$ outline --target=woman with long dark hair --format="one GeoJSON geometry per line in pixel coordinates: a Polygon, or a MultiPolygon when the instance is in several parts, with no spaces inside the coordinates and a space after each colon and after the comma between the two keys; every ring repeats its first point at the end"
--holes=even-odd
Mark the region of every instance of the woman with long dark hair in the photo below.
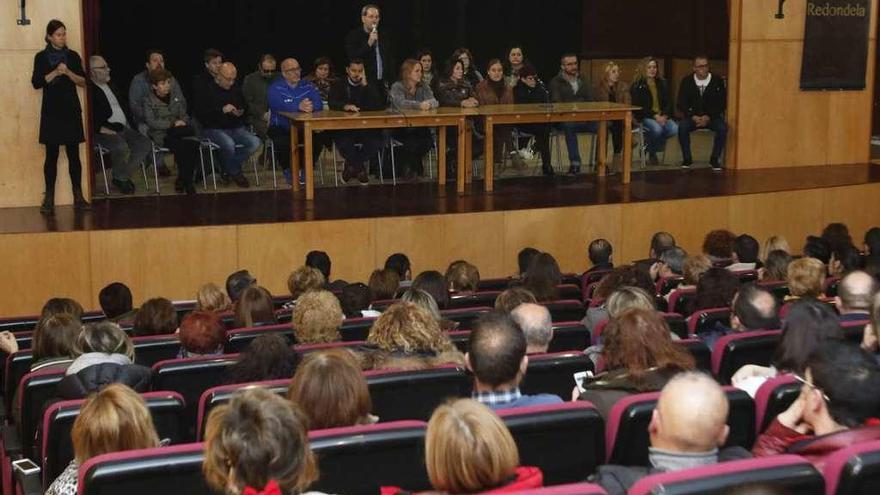
{"type": "Polygon", "coordinates": [[[80,55],[67,47],[66,26],[59,20],[53,19],[47,24],[45,38],[46,48],[35,55],[33,72],[31,81],[34,88],[43,90],[40,124],[39,142],[47,147],[44,166],[45,194],[40,210],[43,215],[54,215],[54,196],[57,171],[57,163],[60,147],[64,146],[68,161],[68,168],[73,190],[74,208],[78,210],[87,210],[91,207],[82,194],[81,179],[82,168],[79,156],[79,144],[85,140],[82,124],[82,109],[77,93],[76,86],[85,87],[86,83],[82,62],[80,55]]]}

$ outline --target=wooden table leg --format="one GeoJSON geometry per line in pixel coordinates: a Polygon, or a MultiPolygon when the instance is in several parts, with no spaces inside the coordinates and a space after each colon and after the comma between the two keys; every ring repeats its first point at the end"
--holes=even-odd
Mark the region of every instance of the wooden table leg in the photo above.
{"type": "Polygon", "coordinates": [[[309,123],[304,123],[304,149],[303,154],[305,166],[306,196],[306,200],[310,201],[314,199],[314,180],[313,145],[313,140],[312,129],[309,123]]]}
{"type": "Polygon", "coordinates": [[[465,183],[466,179],[465,168],[465,158],[470,151],[467,147],[466,134],[467,127],[465,118],[461,116],[457,128],[458,135],[457,158],[457,192],[463,194],[465,190],[465,183]]]}
{"type": "Polygon", "coordinates": [[[300,187],[298,179],[299,175],[300,166],[298,150],[299,141],[297,127],[291,121],[290,130],[290,159],[292,178],[292,187],[293,191],[299,191],[300,187]]]}
{"type": "Polygon", "coordinates": [[[484,153],[485,169],[484,167],[485,183],[485,192],[492,192],[494,187],[494,122],[492,116],[487,116],[485,120],[484,153]]]}
{"type": "Polygon", "coordinates": [[[623,138],[622,163],[622,183],[627,184],[631,182],[632,158],[632,112],[626,112],[624,119],[623,138]]]}
{"type": "Polygon", "coordinates": [[[438,181],[440,186],[445,186],[447,179],[446,174],[447,176],[446,159],[447,153],[446,149],[447,143],[447,133],[448,127],[442,126],[437,128],[438,147],[437,152],[438,181]]]}
{"type": "Polygon", "coordinates": [[[598,176],[602,177],[606,176],[606,166],[607,144],[607,120],[602,120],[598,122],[597,153],[597,158],[598,176]]]}

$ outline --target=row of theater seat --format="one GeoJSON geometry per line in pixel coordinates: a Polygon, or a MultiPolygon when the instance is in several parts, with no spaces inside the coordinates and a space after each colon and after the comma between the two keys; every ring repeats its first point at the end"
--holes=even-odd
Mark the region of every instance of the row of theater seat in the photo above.
{"type": "MultiPolygon", "coordinates": [[[[880,440],[844,448],[828,459],[821,474],[804,458],[788,455],[729,462],[705,467],[645,477],[632,487],[629,494],[682,493],[718,493],[722,490],[749,483],[774,485],[785,488],[785,493],[810,494],[832,494],[875,493],[880,484],[880,440]]],[[[309,432],[311,447],[318,457],[321,477],[312,488],[330,493],[375,494],[380,485],[397,485],[417,490],[430,489],[424,466],[424,440],[426,424],[421,421],[408,420],[309,432]]],[[[607,462],[646,465],[643,459],[632,456],[616,457],[606,458],[602,449],[602,432],[596,428],[602,421],[589,403],[568,403],[555,406],[542,406],[507,410],[498,412],[517,442],[522,464],[541,467],[547,485],[560,485],[528,493],[563,494],[605,493],[593,485],[580,483],[600,465],[607,462]]],[[[172,493],[209,494],[201,478],[202,443],[191,443],[159,448],[108,454],[90,459],[81,468],[80,494],[125,493],[132,495],[168,491],[172,493]]],[[[63,454],[71,455],[70,444],[46,439],[42,449],[47,484],[66,464],[63,454]]],[[[48,435],[69,436],[71,412],[77,405],[72,402],[54,406],[57,419],[46,424],[48,435]]],[[[624,440],[624,427],[619,427],[616,434],[626,447],[647,456],[647,438],[624,440]]],[[[631,425],[645,437],[650,408],[633,408],[634,414],[645,421],[631,425]]],[[[154,394],[147,398],[154,416],[162,414],[160,400],[174,400],[154,394]]],[[[161,434],[164,425],[157,425],[161,434]]]]}

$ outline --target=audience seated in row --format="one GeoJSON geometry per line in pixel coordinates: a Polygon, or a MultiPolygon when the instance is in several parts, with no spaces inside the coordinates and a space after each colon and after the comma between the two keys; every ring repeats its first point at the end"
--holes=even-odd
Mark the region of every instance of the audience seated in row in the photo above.
{"type": "Polygon", "coordinates": [[[255,338],[240,354],[235,364],[227,369],[225,375],[225,383],[233,384],[291,378],[297,370],[300,362],[300,355],[292,349],[284,337],[278,334],[266,334],[255,338]]]}
{"type": "Polygon", "coordinates": [[[610,242],[605,239],[596,239],[591,242],[588,247],[588,256],[591,266],[584,274],[600,271],[606,271],[614,268],[613,259],[613,248],[610,242]]]}
{"type": "Polygon", "coordinates": [[[495,302],[495,309],[506,313],[510,313],[514,309],[522,304],[531,303],[537,303],[537,299],[535,297],[528,289],[520,286],[516,286],[505,290],[498,295],[495,302]]]}
{"type": "Polygon", "coordinates": [[[715,344],[721,337],[735,333],[762,330],[776,330],[782,328],[778,314],[779,305],[770,291],[754,283],[750,283],[742,286],[734,297],[731,305],[730,328],[718,324],[707,332],[697,335],[704,341],[711,351],[714,351],[715,344]]]}
{"type": "Polygon", "coordinates": [[[155,298],[145,301],[140,307],[135,316],[132,331],[132,336],[143,336],[173,334],[176,330],[178,326],[177,313],[171,301],[164,298],[155,298]]]}
{"type": "Polygon", "coordinates": [[[325,351],[309,353],[304,359],[290,383],[287,396],[292,403],[298,405],[306,417],[308,429],[313,430],[378,423],[379,418],[371,414],[372,402],[368,387],[354,355],[347,349],[330,349],[325,351]]]}
{"type": "Polygon", "coordinates": [[[224,292],[214,283],[208,283],[200,287],[196,296],[196,304],[195,309],[203,311],[207,311],[223,313],[231,310],[232,304],[229,296],[224,292]]]}
{"type": "Polygon", "coordinates": [[[196,310],[187,314],[181,322],[178,335],[181,347],[178,357],[183,358],[222,354],[226,336],[226,330],[220,317],[216,312],[210,312],[196,310]]]}
{"type": "Polygon", "coordinates": [[[292,314],[292,322],[297,344],[314,344],[334,342],[342,340],[339,330],[345,317],[343,313],[337,297],[327,290],[311,290],[300,296],[292,314]]]}

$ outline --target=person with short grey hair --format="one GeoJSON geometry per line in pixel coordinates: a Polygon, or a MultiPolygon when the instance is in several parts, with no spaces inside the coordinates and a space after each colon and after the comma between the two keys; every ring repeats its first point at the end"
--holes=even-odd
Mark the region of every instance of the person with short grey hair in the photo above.
{"type": "Polygon", "coordinates": [[[512,310],[511,315],[514,320],[521,328],[526,338],[527,346],[527,354],[546,353],[553,336],[552,320],[548,309],[544,306],[531,303],[525,303],[518,306],[512,310]]]}

